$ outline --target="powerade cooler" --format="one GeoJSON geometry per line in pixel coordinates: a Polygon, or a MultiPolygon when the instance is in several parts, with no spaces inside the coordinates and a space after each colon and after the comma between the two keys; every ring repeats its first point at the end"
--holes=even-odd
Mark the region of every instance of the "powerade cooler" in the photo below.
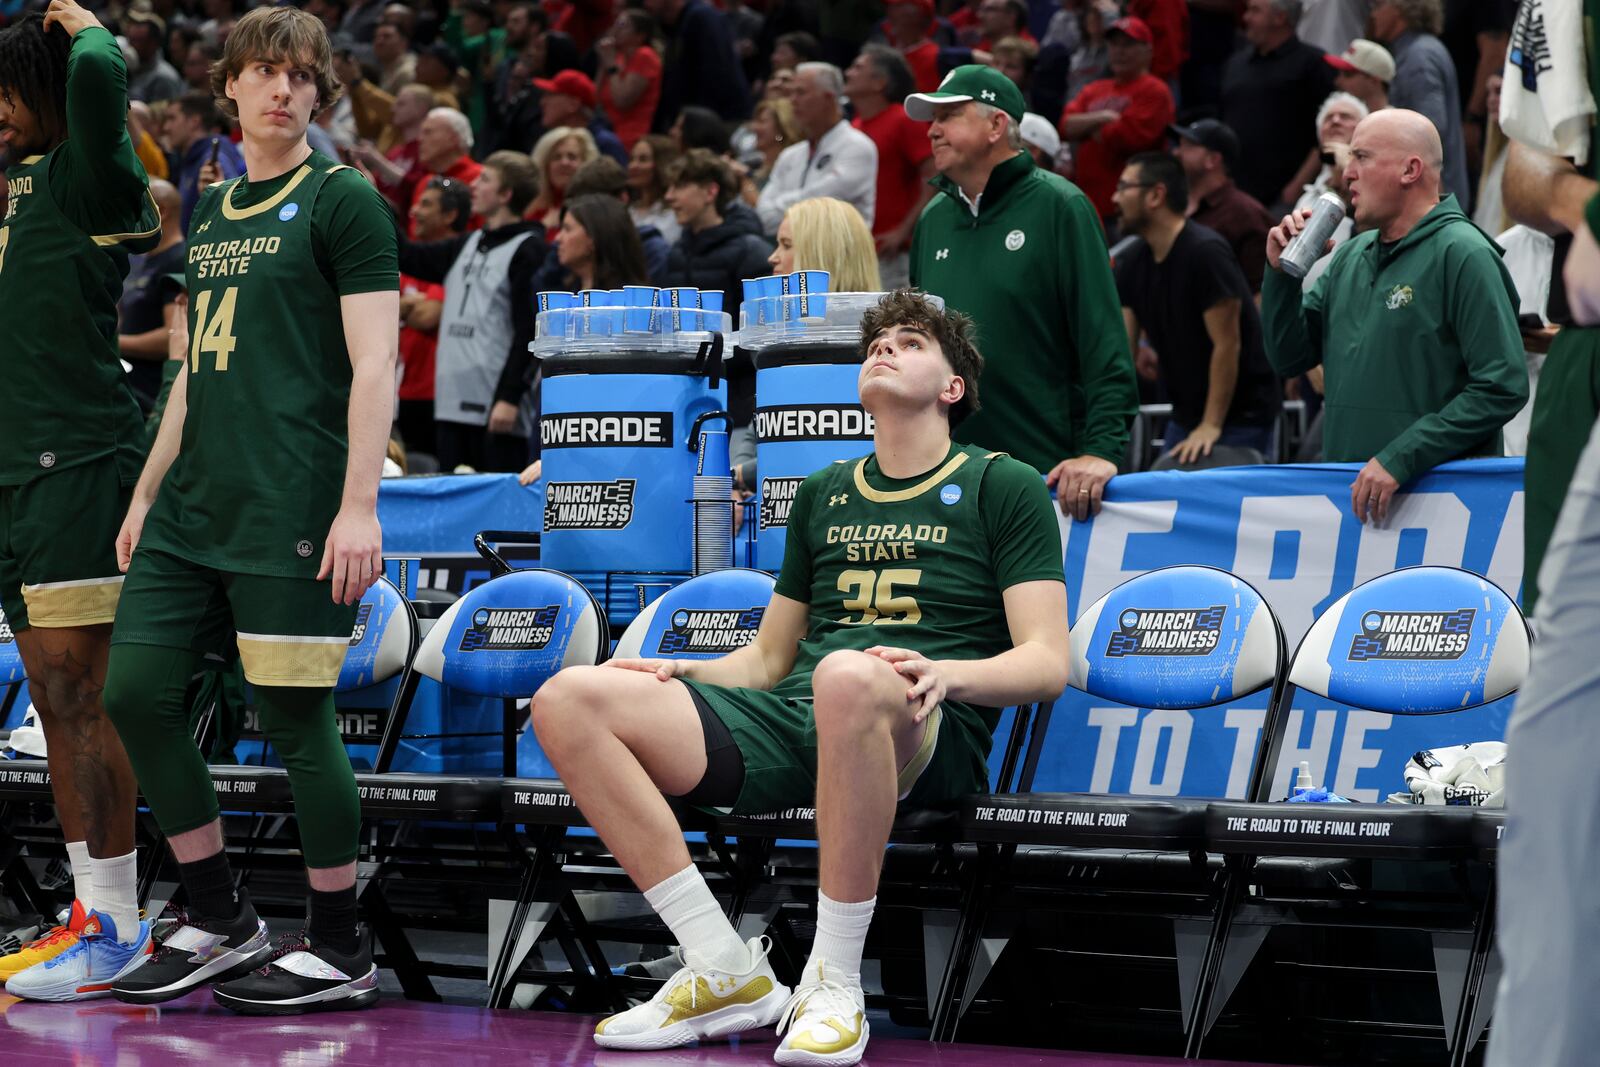
{"type": "Polygon", "coordinates": [[[860,405],[858,392],[860,320],[883,297],[883,293],[837,293],[805,302],[793,295],[745,299],[739,345],[752,352],[756,368],[755,426],[759,493],[756,566],[775,573],[782,565],[789,512],[797,489],[805,477],[835,461],[854,459],[872,451],[873,419],[860,405]]]}
{"type": "Polygon", "coordinates": [[[697,458],[691,435],[708,414],[726,409],[726,387],[720,376],[729,317],[719,311],[637,310],[592,306],[540,311],[534,350],[543,365],[541,439],[545,500],[540,565],[574,576],[602,603],[608,620],[617,631],[636,616],[643,605],[690,576],[694,530],[693,492],[697,458]],[[644,329],[623,329],[636,319],[644,329]]]}

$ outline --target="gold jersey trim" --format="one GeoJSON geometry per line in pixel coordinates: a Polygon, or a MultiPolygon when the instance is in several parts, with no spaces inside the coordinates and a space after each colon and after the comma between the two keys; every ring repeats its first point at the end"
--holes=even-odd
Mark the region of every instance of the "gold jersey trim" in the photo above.
{"type": "Polygon", "coordinates": [[[332,687],[337,683],[349,642],[349,637],[333,637],[239,633],[236,638],[245,678],[252,684],[297,687],[332,687]]]}
{"type": "Polygon", "coordinates": [[[152,191],[146,185],[146,198],[154,214],[157,223],[152,229],[118,234],[92,236],[92,240],[96,246],[103,247],[113,246],[127,241],[147,238],[159,235],[161,228],[159,207],[154,200],[152,191]]]}
{"type": "Polygon", "coordinates": [[[238,179],[233,179],[229,186],[222,195],[221,208],[223,215],[228,220],[237,221],[249,218],[267,211],[281,203],[313,170],[309,164],[302,164],[300,168],[284,187],[276,194],[262,203],[244,209],[236,208],[231,204],[231,195],[237,188],[238,179]]]}
{"type": "Polygon", "coordinates": [[[867,500],[879,503],[895,503],[913,499],[936,486],[950,476],[970,458],[966,452],[959,452],[935,472],[918,484],[901,490],[885,491],[873,488],[865,479],[864,468],[868,457],[864,457],[857,462],[854,472],[854,482],[859,493],[867,500]]]}
{"type": "Polygon", "coordinates": [[[920,777],[931,763],[936,747],[942,720],[942,705],[936,705],[925,721],[923,739],[917,751],[899,772],[897,778],[898,800],[903,801],[910,795],[920,777]]]}
{"type": "Polygon", "coordinates": [[[42,155],[33,155],[24,158],[18,162],[18,166],[26,166],[35,164],[46,158],[42,155]]]}
{"type": "Polygon", "coordinates": [[[23,585],[22,592],[28,611],[29,625],[45,628],[64,628],[104,624],[113,622],[125,578],[121,574],[112,577],[23,585]]]}

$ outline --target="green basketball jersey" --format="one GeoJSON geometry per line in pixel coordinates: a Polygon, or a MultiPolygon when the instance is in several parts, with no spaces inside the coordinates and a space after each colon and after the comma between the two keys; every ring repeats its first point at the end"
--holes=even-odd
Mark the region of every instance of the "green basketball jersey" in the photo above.
{"type": "MultiPolygon", "coordinates": [[[[1002,598],[1005,588],[1030,580],[1064,581],[1059,527],[1041,476],[1027,464],[977,447],[953,445],[944,463],[915,479],[885,479],[874,456],[832,465],[811,475],[800,487],[792,507],[784,563],[775,591],[810,606],[808,626],[791,673],[773,689],[780,696],[809,697],[811,672],[828,652],[884,645],[910,648],[930,659],[985,659],[1012,648],[1002,598]]],[[[946,701],[946,708],[961,717],[977,717],[991,734],[998,714],[994,709],[972,709],[946,701]]]]}
{"type": "Polygon", "coordinates": [[[237,573],[314,578],[342,495],[348,449],[347,420],[351,375],[340,296],[398,287],[396,237],[381,197],[359,174],[314,152],[300,168],[252,186],[243,176],[209,188],[197,204],[190,224],[187,267],[190,343],[185,421],[180,449],[146,522],[142,543],[199,564],[237,573]]]}
{"type": "Polygon", "coordinates": [[[20,485],[46,473],[114,455],[125,485],[136,479],[142,460],[142,419],[119,361],[116,309],[128,268],[128,243],[145,243],[160,230],[155,207],[145,193],[142,214],[137,201],[126,212],[127,233],[89,234],[64,213],[58,201],[65,190],[52,188],[52,164],[65,145],[46,155],[25,158],[6,172],[8,199],[0,226],[0,368],[6,380],[4,414],[0,421],[0,485],[20,485]]]}

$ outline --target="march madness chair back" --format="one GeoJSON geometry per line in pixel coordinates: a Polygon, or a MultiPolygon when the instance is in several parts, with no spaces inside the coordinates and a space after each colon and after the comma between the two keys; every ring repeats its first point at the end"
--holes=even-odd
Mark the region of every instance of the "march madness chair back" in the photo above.
{"type": "Polygon", "coordinates": [[[1085,610],[1071,630],[1070,685],[1089,694],[1149,709],[1194,709],[1231,701],[1270,686],[1282,675],[1284,645],[1277,619],[1254,587],[1227,571],[1201,566],[1174,566],[1141,574],[1110,591],[1085,610]]]}
{"type": "Polygon", "coordinates": [[[1429,565],[1405,568],[1376,577],[1350,591],[1323,612],[1304,636],[1291,662],[1287,688],[1266,723],[1269,775],[1250,796],[1259,801],[1270,799],[1286,730],[1287,712],[1297,689],[1354,707],[1397,715],[1437,715],[1469,710],[1512,694],[1523,684],[1531,658],[1531,632],[1519,608],[1503,590],[1483,576],[1458,568],[1429,565]]]}

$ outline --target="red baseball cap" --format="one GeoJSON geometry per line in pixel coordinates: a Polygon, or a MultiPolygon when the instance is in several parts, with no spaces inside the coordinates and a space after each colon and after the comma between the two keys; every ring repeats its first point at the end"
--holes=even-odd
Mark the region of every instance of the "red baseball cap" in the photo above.
{"type": "Polygon", "coordinates": [[[545,92],[572,96],[585,107],[594,107],[596,103],[596,89],[592,80],[580,71],[570,69],[559,72],[552,79],[533,79],[533,85],[545,92]]]}
{"type": "Polygon", "coordinates": [[[1126,16],[1115,21],[1106,29],[1107,34],[1114,33],[1121,33],[1136,41],[1147,44],[1153,43],[1153,35],[1149,27],[1142,19],[1132,16],[1126,16]]]}

